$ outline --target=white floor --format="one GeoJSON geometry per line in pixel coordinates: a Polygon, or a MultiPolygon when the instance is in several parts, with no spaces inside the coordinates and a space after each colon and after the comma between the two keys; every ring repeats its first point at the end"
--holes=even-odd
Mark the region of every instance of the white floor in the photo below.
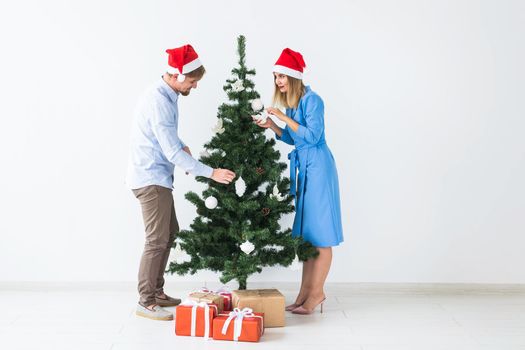
{"type": "MultiPolygon", "coordinates": [[[[106,350],[165,349],[222,349],[245,348],[302,350],[326,348],[356,350],[455,349],[468,350],[473,349],[498,350],[525,349],[525,286],[351,284],[334,284],[327,286],[328,299],[323,314],[317,313],[310,316],[298,316],[287,313],[287,327],[267,329],[260,343],[235,343],[174,336],[174,322],[152,321],[134,316],[136,294],[132,284],[89,284],[65,285],[7,284],[0,284],[0,349],[106,350]]],[[[166,289],[169,295],[180,296],[192,289],[171,283],[166,289]]],[[[276,284],[290,302],[294,296],[294,284],[276,284]]],[[[269,285],[255,285],[250,287],[269,287],[269,285]]]]}

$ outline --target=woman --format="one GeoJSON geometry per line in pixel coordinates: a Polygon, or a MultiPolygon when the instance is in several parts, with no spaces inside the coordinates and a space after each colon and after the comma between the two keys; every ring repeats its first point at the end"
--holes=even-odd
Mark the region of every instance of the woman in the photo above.
{"type": "Polygon", "coordinates": [[[336,246],[343,242],[338,179],[335,161],[325,141],[324,128],[324,107],[322,99],[307,86],[303,86],[302,75],[305,64],[301,54],[286,47],[281,54],[274,66],[274,81],[275,85],[274,104],[286,108],[286,115],[276,108],[268,108],[267,113],[286,123],[285,129],[280,128],[270,117],[265,122],[255,121],[260,127],[269,128],[275,132],[277,139],[296,147],[289,155],[291,174],[291,194],[296,196],[296,211],[292,232],[293,236],[300,236],[318,249],[319,253],[318,257],[304,262],[303,268],[301,288],[294,304],[287,306],[286,310],[296,314],[311,314],[318,305],[323,303],[326,298],[324,291],[324,284],[330,268],[332,257],[332,246],[336,246]]]}

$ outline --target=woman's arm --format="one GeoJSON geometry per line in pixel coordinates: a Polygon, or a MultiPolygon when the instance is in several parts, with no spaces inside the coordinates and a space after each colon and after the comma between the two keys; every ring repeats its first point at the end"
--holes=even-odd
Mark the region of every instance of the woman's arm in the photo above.
{"type": "Polygon", "coordinates": [[[271,118],[267,118],[265,122],[263,122],[252,117],[252,118],[257,125],[263,128],[269,128],[276,133],[279,137],[282,135],[283,131],[271,118]]]}
{"type": "Polygon", "coordinates": [[[278,126],[269,116],[264,123],[260,121],[254,119],[254,122],[259,126],[265,128],[269,128],[273,131],[275,132],[277,139],[291,145],[294,145],[294,141],[289,132],[287,128],[283,129],[278,126]]]}
{"type": "Polygon", "coordinates": [[[275,134],[279,137],[281,137],[283,133],[283,129],[282,129],[276,124],[272,121],[271,126],[270,124],[270,129],[275,132],[275,134]]]}
{"type": "Polygon", "coordinates": [[[289,129],[293,131],[295,135],[310,144],[316,144],[319,140],[324,130],[324,104],[321,98],[316,95],[308,96],[305,102],[304,113],[305,125],[302,125],[296,122],[292,119],[284,114],[280,110],[273,108],[268,108],[268,113],[275,116],[286,123],[289,129]]]}
{"type": "MultiPolygon", "coordinates": [[[[279,110],[279,109],[271,107],[269,107],[268,109],[267,107],[267,112],[272,115],[274,115],[281,120],[285,122],[290,129],[296,133],[299,127],[299,124],[291,118],[286,115],[279,110]]],[[[278,128],[281,130],[281,134],[278,134],[280,137],[282,133],[282,129],[278,128]]],[[[271,129],[275,131],[273,128],[271,129]]]]}

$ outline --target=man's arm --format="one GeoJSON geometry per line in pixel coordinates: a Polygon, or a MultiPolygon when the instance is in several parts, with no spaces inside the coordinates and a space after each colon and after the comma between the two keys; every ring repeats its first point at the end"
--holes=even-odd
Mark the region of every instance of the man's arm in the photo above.
{"type": "Polygon", "coordinates": [[[204,176],[210,178],[213,173],[213,169],[193,158],[190,153],[183,148],[188,146],[185,146],[178,136],[178,131],[173,118],[171,116],[174,110],[168,105],[161,102],[157,102],[152,106],[151,115],[151,125],[153,133],[157,139],[162,150],[167,159],[172,163],[190,173],[196,176],[204,176]]]}

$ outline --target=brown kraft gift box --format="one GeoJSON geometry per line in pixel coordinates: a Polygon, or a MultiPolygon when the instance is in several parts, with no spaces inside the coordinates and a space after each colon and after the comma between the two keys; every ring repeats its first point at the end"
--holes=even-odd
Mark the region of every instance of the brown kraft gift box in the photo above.
{"type": "Polygon", "coordinates": [[[237,308],[242,309],[246,307],[251,308],[253,312],[264,313],[264,328],[281,327],[285,327],[285,297],[276,289],[255,289],[253,290],[236,290],[232,292],[232,296],[233,308],[237,308]]]}
{"type": "Polygon", "coordinates": [[[222,313],[223,311],[223,297],[217,294],[208,292],[191,292],[188,297],[193,300],[197,302],[201,302],[212,303],[216,305],[218,309],[218,313],[222,313]]]}

